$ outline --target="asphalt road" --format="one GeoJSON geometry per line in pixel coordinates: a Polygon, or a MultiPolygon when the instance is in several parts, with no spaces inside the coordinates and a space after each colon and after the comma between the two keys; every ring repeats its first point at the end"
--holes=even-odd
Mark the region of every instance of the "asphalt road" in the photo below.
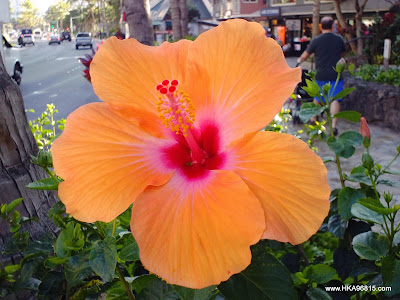
{"type": "MultiPolygon", "coordinates": [[[[34,109],[35,113],[27,112],[28,121],[37,118],[46,108],[47,104],[54,103],[59,112],[55,117],[56,119],[65,118],[73,111],[79,107],[87,103],[99,101],[98,97],[94,94],[92,86],[83,76],[83,65],[79,63],[78,59],[91,51],[88,47],[75,50],[75,41],[63,41],[60,45],[56,44],[49,45],[46,40],[36,40],[35,45],[27,45],[20,49],[21,59],[24,66],[20,88],[24,99],[25,109],[34,109]]],[[[96,48],[96,42],[92,43],[96,48]]]]}

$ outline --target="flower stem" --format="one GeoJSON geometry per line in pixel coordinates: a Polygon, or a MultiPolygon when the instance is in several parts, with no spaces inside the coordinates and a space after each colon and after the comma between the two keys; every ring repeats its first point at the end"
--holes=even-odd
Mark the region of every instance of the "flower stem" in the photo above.
{"type": "Polygon", "coordinates": [[[116,268],[116,272],[119,278],[119,279],[124,287],[127,295],[130,300],[135,300],[135,296],[133,294],[129,285],[125,279],[123,275],[121,270],[117,264],[116,268]]]}
{"type": "MultiPolygon", "coordinates": [[[[340,161],[338,154],[335,153],[336,160],[336,164],[338,169],[339,176],[342,188],[346,187],[345,186],[345,180],[344,182],[343,174],[341,166],[340,161]]],[[[327,114],[328,124],[330,128],[331,137],[332,136],[334,136],[332,125],[332,118],[329,111],[330,107],[330,105],[328,105],[328,110],[327,114]]]]}
{"type": "Polygon", "coordinates": [[[113,224],[112,232],[112,236],[116,235],[115,234],[116,228],[116,219],[114,219],[113,224]]]}
{"type": "Polygon", "coordinates": [[[400,153],[398,153],[393,159],[380,173],[380,174],[384,173],[387,168],[399,157],[400,153]]]}

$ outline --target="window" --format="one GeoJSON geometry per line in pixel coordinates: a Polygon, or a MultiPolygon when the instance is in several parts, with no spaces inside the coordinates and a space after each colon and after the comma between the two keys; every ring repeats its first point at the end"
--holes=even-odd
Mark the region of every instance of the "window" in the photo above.
{"type": "Polygon", "coordinates": [[[257,0],[243,0],[243,3],[256,3],[259,1],[257,0]]]}
{"type": "Polygon", "coordinates": [[[278,5],[291,4],[295,4],[296,2],[296,0],[272,0],[272,5],[278,5]]]}

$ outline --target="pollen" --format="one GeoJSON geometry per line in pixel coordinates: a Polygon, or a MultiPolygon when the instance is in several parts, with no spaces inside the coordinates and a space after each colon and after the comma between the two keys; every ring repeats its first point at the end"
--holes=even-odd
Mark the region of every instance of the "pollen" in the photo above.
{"type": "Polygon", "coordinates": [[[157,107],[158,114],[166,128],[169,128],[177,134],[181,134],[186,137],[188,128],[193,128],[193,124],[195,120],[195,108],[188,94],[183,91],[178,89],[179,81],[175,79],[171,80],[166,79],[156,86],[156,90],[161,94],[158,98],[157,107]]]}

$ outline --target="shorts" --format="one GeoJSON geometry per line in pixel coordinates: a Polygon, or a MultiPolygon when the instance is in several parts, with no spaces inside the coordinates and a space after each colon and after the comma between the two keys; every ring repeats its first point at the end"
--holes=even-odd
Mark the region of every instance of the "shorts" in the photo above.
{"type": "MultiPolygon", "coordinates": [[[[343,80],[339,80],[335,89],[333,92],[332,98],[333,97],[337,95],[337,94],[343,90],[343,80]]],[[[318,85],[322,90],[322,88],[325,84],[330,83],[331,85],[331,90],[334,87],[336,80],[332,81],[320,81],[318,80],[316,81],[318,85]]],[[[320,101],[321,100],[317,97],[313,98],[319,103],[320,101]]],[[[325,98],[322,97],[322,95],[321,95],[321,99],[324,104],[325,102],[325,98]]],[[[342,99],[336,99],[336,101],[341,102],[342,99]]]]}

